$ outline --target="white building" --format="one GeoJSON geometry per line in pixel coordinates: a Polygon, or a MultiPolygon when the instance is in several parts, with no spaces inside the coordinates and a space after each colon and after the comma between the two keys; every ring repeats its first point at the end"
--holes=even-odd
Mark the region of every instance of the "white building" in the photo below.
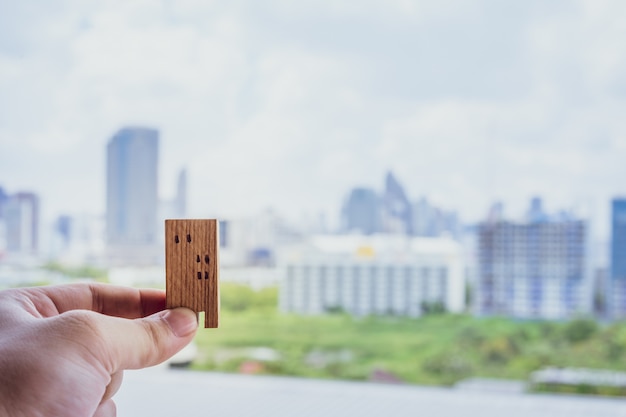
{"type": "Polygon", "coordinates": [[[461,312],[464,308],[464,280],[461,248],[455,241],[445,238],[412,238],[404,236],[378,235],[366,236],[320,236],[311,238],[307,243],[292,247],[279,254],[279,267],[284,269],[280,290],[280,307],[282,311],[304,314],[319,314],[334,310],[342,310],[354,315],[391,314],[415,317],[421,315],[425,308],[439,304],[450,312],[461,312]]]}

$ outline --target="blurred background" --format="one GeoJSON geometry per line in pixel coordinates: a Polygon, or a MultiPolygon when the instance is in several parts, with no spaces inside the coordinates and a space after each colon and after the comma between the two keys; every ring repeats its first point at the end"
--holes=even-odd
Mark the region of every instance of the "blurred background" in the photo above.
{"type": "Polygon", "coordinates": [[[204,415],[207,404],[219,397],[217,408],[224,415],[377,415],[380,410],[412,416],[417,408],[442,415],[623,415],[626,388],[626,214],[626,4],[620,1],[343,1],[116,1],[96,4],[70,1],[0,2],[0,288],[89,280],[136,286],[164,287],[164,218],[220,218],[222,328],[200,331],[194,344],[171,362],[169,368],[132,373],[119,395],[119,415],[141,415],[151,403],[152,415],[170,415],[184,401],[188,415],[204,415]]]}

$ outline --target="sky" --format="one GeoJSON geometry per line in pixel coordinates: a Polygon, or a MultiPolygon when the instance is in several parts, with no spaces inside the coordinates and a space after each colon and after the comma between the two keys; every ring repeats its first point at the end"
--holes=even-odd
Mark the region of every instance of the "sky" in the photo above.
{"type": "Polygon", "coordinates": [[[163,198],[172,197],[178,169],[188,168],[190,214],[197,217],[216,216],[226,218],[248,215],[271,206],[292,217],[323,212],[331,219],[338,217],[343,200],[354,185],[382,189],[386,171],[393,170],[412,200],[425,196],[443,208],[457,210],[466,222],[484,218],[492,202],[502,200],[510,217],[521,215],[533,195],[543,196],[547,210],[572,209],[595,220],[597,229],[607,232],[609,200],[626,192],[626,1],[563,1],[437,0],[334,1],[240,0],[229,1],[175,0],[85,2],[72,0],[23,2],[0,0],[0,184],[8,191],[31,190],[41,194],[43,214],[50,219],[62,213],[105,212],[105,146],[110,137],[123,126],[149,126],[160,130],[160,193],[163,198]]]}

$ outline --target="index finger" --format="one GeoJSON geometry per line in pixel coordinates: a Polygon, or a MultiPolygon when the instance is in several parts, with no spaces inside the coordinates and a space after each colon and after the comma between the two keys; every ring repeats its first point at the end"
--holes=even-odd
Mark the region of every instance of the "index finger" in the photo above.
{"type": "Polygon", "coordinates": [[[140,289],[96,283],[79,283],[22,289],[18,290],[20,293],[25,292],[26,297],[32,302],[32,307],[43,317],[50,317],[71,310],[81,309],[93,311],[107,315],[133,319],[147,316],[165,309],[165,291],[154,289],[140,289]]]}

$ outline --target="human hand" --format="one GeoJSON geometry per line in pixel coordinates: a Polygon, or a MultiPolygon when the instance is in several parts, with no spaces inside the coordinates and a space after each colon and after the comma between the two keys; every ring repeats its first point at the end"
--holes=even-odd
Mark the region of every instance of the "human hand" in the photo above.
{"type": "Polygon", "coordinates": [[[165,292],[160,290],[135,289],[101,284],[70,284],[56,286],[16,289],[0,291],[0,416],[23,417],[107,417],[116,415],[116,408],[112,398],[121,385],[123,369],[137,369],[158,364],[172,356],[192,340],[197,328],[196,314],[185,308],[165,310],[165,292]]]}

